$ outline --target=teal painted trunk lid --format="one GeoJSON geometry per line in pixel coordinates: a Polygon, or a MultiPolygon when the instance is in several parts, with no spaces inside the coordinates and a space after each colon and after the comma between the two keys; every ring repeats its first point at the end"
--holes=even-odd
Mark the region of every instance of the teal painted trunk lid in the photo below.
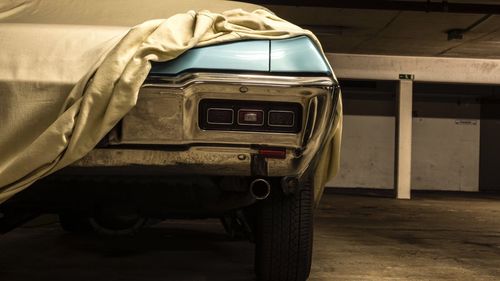
{"type": "Polygon", "coordinates": [[[150,75],[159,76],[174,76],[189,71],[202,71],[247,72],[256,72],[295,73],[306,74],[310,73],[319,74],[330,74],[330,70],[321,53],[307,36],[300,36],[292,38],[277,40],[251,40],[227,43],[222,44],[196,48],[186,51],[184,54],[173,60],[168,62],[153,63],[150,75]]]}
{"type": "Polygon", "coordinates": [[[330,70],[323,56],[312,41],[307,36],[300,36],[292,38],[280,40],[270,40],[271,48],[270,72],[317,73],[329,73],[330,70]]]}

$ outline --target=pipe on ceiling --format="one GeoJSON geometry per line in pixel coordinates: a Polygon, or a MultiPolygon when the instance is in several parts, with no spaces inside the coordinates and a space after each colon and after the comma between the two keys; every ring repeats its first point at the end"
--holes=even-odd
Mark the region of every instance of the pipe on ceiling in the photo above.
{"type": "Polygon", "coordinates": [[[309,0],[305,1],[291,0],[244,0],[247,2],[262,5],[283,5],[288,6],[311,7],[347,8],[352,9],[366,9],[387,10],[410,11],[435,12],[463,13],[474,14],[500,14],[500,5],[496,4],[462,3],[456,3],[445,1],[388,1],[375,0],[371,1],[353,0],[309,0]]]}

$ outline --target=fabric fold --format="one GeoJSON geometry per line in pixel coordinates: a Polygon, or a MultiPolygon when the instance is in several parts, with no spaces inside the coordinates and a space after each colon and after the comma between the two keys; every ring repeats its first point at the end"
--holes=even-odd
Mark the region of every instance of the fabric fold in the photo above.
{"type": "MultiPolygon", "coordinates": [[[[0,147],[0,203],[26,188],[34,182],[64,167],[85,156],[127,113],[136,104],[140,88],[151,68],[151,61],[160,62],[174,59],[190,48],[246,39],[278,39],[306,35],[313,39],[320,48],[319,42],[312,33],[288,22],[265,10],[258,10],[251,12],[237,9],[219,13],[204,11],[178,14],[166,19],[151,20],[133,27],[124,35],[118,32],[97,52],[99,58],[87,58],[95,61],[79,81],[67,92],[62,91],[53,98],[60,100],[47,104],[47,112],[58,112],[56,118],[41,120],[38,129],[41,133],[26,140],[15,149],[16,153],[12,154],[9,147],[0,147]]],[[[36,86],[30,88],[22,87],[16,88],[15,81],[0,81],[0,95],[1,108],[0,117],[5,116],[21,127],[24,123],[19,120],[19,113],[8,112],[15,109],[30,110],[20,103],[23,99],[12,98],[8,100],[6,96],[15,95],[22,91],[38,91],[36,86]]],[[[322,186],[337,169],[341,126],[341,119],[337,118],[336,128],[329,137],[328,154],[322,156],[322,186]]],[[[15,135],[9,134],[9,125],[0,130],[0,143],[13,143],[15,135]]],[[[26,122],[34,122],[28,118],[26,122]]],[[[33,67],[43,67],[37,64],[33,67]]]]}

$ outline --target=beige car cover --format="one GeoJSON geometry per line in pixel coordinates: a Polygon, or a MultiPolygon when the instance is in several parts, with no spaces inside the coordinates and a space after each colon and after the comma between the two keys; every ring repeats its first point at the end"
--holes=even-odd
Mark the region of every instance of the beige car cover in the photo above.
{"type": "MultiPolygon", "coordinates": [[[[281,39],[305,34],[320,44],[312,33],[288,22],[264,9],[257,9],[252,12],[234,8],[254,9],[253,5],[235,2],[213,1],[93,1],[59,0],[46,1],[35,0],[31,1],[7,1],[0,4],[0,203],[26,188],[36,181],[70,164],[86,155],[137,102],[139,90],[151,67],[150,61],[169,61],[191,48],[224,42],[248,39],[281,39]],[[172,12],[186,11],[190,8],[206,8],[212,10],[190,11],[171,16],[172,12]],[[184,2],[173,9],[174,2],[184,2]]],[[[319,198],[325,183],[338,170],[342,115],[340,105],[336,113],[337,117],[327,145],[322,154],[316,177],[315,196],[319,198]]]]}

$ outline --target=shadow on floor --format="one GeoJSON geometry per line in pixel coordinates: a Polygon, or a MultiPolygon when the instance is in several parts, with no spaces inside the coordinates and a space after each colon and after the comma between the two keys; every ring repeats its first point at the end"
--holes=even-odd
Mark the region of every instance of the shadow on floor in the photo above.
{"type": "MultiPolygon", "coordinates": [[[[416,193],[413,200],[398,200],[373,195],[345,194],[328,190],[315,214],[315,235],[312,272],[309,281],[356,280],[452,280],[456,281],[485,280],[500,280],[500,196],[463,193],[416,193]]],[[[142,231],[132,237],[111,238],[71,235],[63,232],[56,223],[21,228],[0,237],[0,280],[13,281],[26,280],[63,281],[151,281],[165,280],[186,281],[247,281],[254,280],[253,265],[254,245],[244,241],[233,241],[226,235],[217,220],[196,221],[168,221],[142,231]]]]}
{"type": "Polygon", "coordinates": [[[180,222],[168,222],[146,229],[131,237],[105,238],[92,235],[85,236],[64,233],[57,224],[38,228],[22,228],[8,234],[0,240],[0,280],[70,280],[74,281],[103,280],[139,280],[143,281],[154,280],[178,281],[217,280],[232,280],[241,281],[254,280],[253,265],[253,244],[245,241],[234,241],[225,234],[217,221],[198,221],[186,223],[180,222]]]}

